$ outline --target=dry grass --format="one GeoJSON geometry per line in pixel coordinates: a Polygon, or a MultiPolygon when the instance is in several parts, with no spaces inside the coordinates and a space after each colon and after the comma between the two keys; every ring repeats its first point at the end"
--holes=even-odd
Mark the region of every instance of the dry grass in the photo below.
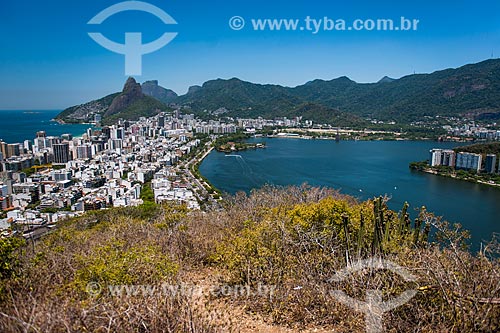
{"type": "MultiPolygon", "coordinates": [[[[378,255],[408,269],[417,279],[408,283],[392,272],[363,270],[349,276],[342,282],[331,282],[332,275],[346,266],[346,252],[350,262],[370,256],[368,252],[351,249],[341,228],[340,215],[329,215],[320,210],[328,203],[349,214],[352,225],[349,230],[351,243],[359,226],[359,210],[367,216],[372,202],[358,203],[353,199],[330,190],[304,186],[283,189],[268,187],[248,196],[241,194],[231,198],[222,212],[188,212],[183,207],[171,206],[113,210],[96,213],[71,221],[31,247],[26,247],[16,276],[2,280],[4,293],[0,306],[0,332],[69,332],[78,331],[101,332],[287,332],[311,331],[360,332],[365,330],[365,316],[338,302],[331,294],[331,290],[342,290],[353,298],[364,299],[367,289],[383,290],[385,301],[408,289],[418,290],[417,295],[406,304],[383,315],[386,332],[497,332],[500,328],[500,305],[494,302],[500,298],[500,269],[497,245],[493,244],[483,253],[474,256],[461,248],[464,234],[451,229],[434,219],[435,227],[442,228],[440,244],[392,246],[378,255]],[[113,297],[105,288],[109,285],[160,285],[164,283],[178,285],[185,283],[204,289],[203,294],[166,296],[162,294],[113,297]],[[217,286],[244,284],[255,290],[260,283],[277,287],[273,294],[253,295],[249,297],[231,297],[209,292],[217,286]],[[89,294],[86,288],[88,283],[97,283],[104,289],[99,295],[89,294]],[[327,223],[318,223],[325,218],[332,220],[327,223]]],[[[398,218],[396,213],[387,211],[386,218],[398,218]]]]}

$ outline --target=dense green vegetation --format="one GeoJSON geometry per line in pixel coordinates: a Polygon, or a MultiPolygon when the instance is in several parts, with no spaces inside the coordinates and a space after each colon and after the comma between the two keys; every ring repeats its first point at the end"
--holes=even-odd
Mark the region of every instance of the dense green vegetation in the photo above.
{"type": "MultiPolygon", "coordinates": [[[[220,199],[222,195],[222,192],[211,183],[206,177],[202,175],[199,169],[201,162],[197,162],[191,166],[191,174],[198,179],[203,183],[203,182],[207,184],[208,186],[202,185],[206,187],[205,189],[209,194],[213,196],[214,199],[220,199]]],[[[204,203],[199,203],[202,204],[204,203]]]]}
{"type": "Polygon", "coordinates": [[[409,165],[410,169],[411,169],[419,171],[423,171],[429,167],[429,165],[428,161],[422,161],[418,162],[411,162],[409,165]]]}
{"type": "Polygon", "coordinates": [[[266,85],[254,84],[236,79],[207,81],[202,87],[176,99],[177,103],[189,106],[196,112],[213,111],[223,107],[230,111],[229,115],[235,117],[255,117],[260,116],[270,118],[281,116],[293,117],[303,115],[307,118],[321,123],[326,122],[341,126],[350,126],[359,125],[356,116],[393,120],[403,123],[422,120],[424,116],[453,116],[469,114],[478,118],[491,118],[500,115],[500,60],[494,59],[454,69],[448,69],[428,74],[409,75],[394,81],[369,84],[359,84],[345,77],[329,81],[315,80],[294,88],[290,88],[274,85],[266,85]]]}
{"type": "Polygon", "coordinates": [[[250,143],[246,143],[245,140],[249,139],[251,135],[244,133],[240,132],[237,133],[226,135],[221,136],[216,139],[213,145],[217,151],[229,153],[235,151],[240,151],[248,149],[254,149],[257,147],[256,144],[250,143]]]}
{"type": "Polygon", "coordinates": [[[154,192],[151,186],[151,182],[148,182],[144,184],[143,185],[141,189],[140,199],[142,199],[144,203],[155,203],[154,192]]]}
{"type": "Polygon", "coordinates": [[[29,177],[36,173],[38,171],[33,167],[29,168],[27,168],[22,170],[21,172],[25,173],[27,177],[29,177]]]}
{"type": "Polygon", "coordinates": [[[311,120],[315,123],[328,124],[335,126],[347,128],[360,128],[369,127],[369,123],[353,113],[342,112],[337,109],[316,103],[307,102],[298,106],[285,115],[289,118],[300,116],[307,120],[311,120]]]}
{"type": "Polygon", "coordinates": [[[369,116],[381,119],[395,119],[401,121],[422,120],[423,116],[444,115],[456,115],[479,111],[499,112],[500,106],[498,102],[499,90],[500,60],[488,60],[480,63],[461,67],[457,69],[449,69],[427,74],[410,75],[391,82],[368,84],[358,84],[344,77],[330,81],[316,80],[308,84],[294,88],[297,95],[316,103],[338,108],[343,111],[365,116],[369,116]]]}
{"type": "Polygon", "coordinates": [[[151,117],[158,114],[161,111],[168,111],[172,110],[164,104],[157,100],[149,96],[144,96],[123,110],[116,114],[103,118],[102,125],[108,125],[116,123],[120,118],[126,120],[137,120],[141,117],[151,117]]]}
{"type": "Polygon", "coordinates": [[[9,280],[14,280],[20,273],[20,258],[23,253],[22,248],[25,243],[24,239],[17,237],[12,237],[8,238],[0,238],[0,303],[5,296],[5,284],[9,282],[9,280]]]}
{"type": "MultiPolygon", "coordinates": [[[[121,93],[114,93],[97,100],[95,100],[85,104],[87,106],[93,109],[98,113],[104,113],[109,107],[112,103],[113,99],[121,93]]],[[[76,105],[78,106],[73,106],[66,109],[56,116],[55,119],[62,120],[67,123],[78,122],[80,121],[71,117],[82,105],[76,105]]]]}
{"type": "Polygon", "coordinates": [[[475,144],[474,145],[458,147],[453,150],[456,152],[464,152],[480,154],[484,155],[489,154],[494,154],[498,156],[500,156],[500,142],[491,142],[487,143],[475,144]]]}
{"type": "Polygon", "coordinates": [[[291,332],[300,332],[308,328],[322,331],[355,332],[365,330],[365,316],[338,302],[331,294],[331,290],[340,290],[357,299],[363,300],[368,289],[382,290],[385,300],[395,297],[407,289],[418,292],[408,303],[384,314],[384,326],[387,332],[408,332],[416,329],[422,332],[496,332],[500,327],[500,290],[498,284],[500,268],[498,243],[492,243],[475,256],[465,250],[468,236],[459,226],[450,226],[422,208],[414,221],[408,216],[411,209],[406,203],[399,212],[388,210],[385,197],[361,202],[331,190],[303,186],[286,188],[267,187],[248,196],[240,194],[227,200],[223,211],[197,212],[173,204],[122,208],[88,213],[84,216],[64,222],[55,231],[29,247],[8,247],[1,267],[16,267],[16,274],[2,275],[2,298],[0,302],[0,328],[6,332],[29,331],[100,331],[104,329],[123,332],[172,332],[269,331],[287,329],[291,332]],[[345,277],[343,281],[331,280],[335,273],[360,259],[370,258],[374,255],[406,268],[417,280],[408,282],[388,270],[363,270],[345,277]],[[195,286],[211,292],[164,294],[155,289],[125,289],[122,285],[157,286],[195,286]],[[273,286],[272,294],[254,292],[251,297],[223,294],[225,289],[243,285],[245,290],[258,291],[259,286],[273,286]]]}

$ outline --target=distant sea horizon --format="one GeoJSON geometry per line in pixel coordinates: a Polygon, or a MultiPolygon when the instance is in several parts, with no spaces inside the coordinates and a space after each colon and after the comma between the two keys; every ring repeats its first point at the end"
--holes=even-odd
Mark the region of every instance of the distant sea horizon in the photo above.
{"type": "Polygon", "coordinates": [[[36,136],[36,132],[41,131],[45,131],[48,136],[59,136],[63,134],[70,134],[76,137],[80,136],[85,133],[88,128],[93,128],[92,124],[61,124],[52,120],[63,110],[44,110],[20,109],[18,110],[0,110],[0,140],[9,143],[21,143],[27,140],[33,140],[36,136]]]}

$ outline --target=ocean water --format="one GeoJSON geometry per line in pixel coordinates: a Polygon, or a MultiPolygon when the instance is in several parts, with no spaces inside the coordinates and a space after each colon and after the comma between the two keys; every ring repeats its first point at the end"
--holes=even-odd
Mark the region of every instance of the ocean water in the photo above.
{"type": "Polygon", "coordinates": [[[8,143],[21,143],[25,140],[32,140],[36,137],[36,132],[41,130],[46,131],[48,136],[59,136],[67,133],[75,136],[79,136],[86,132],[87,129],[93,125],[85,124],[66,124],[62,125],[51,120],[62,110],[46,110],[40,111],[24,110],[0,110],[0,139],[8,143]]]}
{"type": "Polygon", "coordinates": [[[309,140],[277,138],[273,139],[257,139],[257,142],[266,140],[267,148],[240,152],[233,157],[214,151],[204,160],[199,171],[221,190],[233,194],[239,191],[248,192],[265,184],[284,185],[298,185],[306,183],[317,186],[327,186],[364,200],[381,195],[388,195],[391,199],[389,203],[390,208],[399,211],[406,200],[410,205],[410,209],[415,217],[417,207],[425,206],[430,211],[450,222],[459,223],[471,232],[473,249],[479,249],[481,241],[491,240],[492,234],[500,231],[500,188],[466,182],[413,171],[408,168],[409,162],[427,160],[430,148],[455,148],[458,143],[448,143],[404,141],[342,141],[338,143],[332,140],[309,140]]]}

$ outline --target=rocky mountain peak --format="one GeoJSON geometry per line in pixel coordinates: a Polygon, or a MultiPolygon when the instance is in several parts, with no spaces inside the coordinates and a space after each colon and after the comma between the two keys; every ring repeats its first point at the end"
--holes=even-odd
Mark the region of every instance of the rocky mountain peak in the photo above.
{"type": "Polygon", "coordinates": [[[136,101],[144,97],[141,86],[133,77],[129,77],[126,82],[123,89],[122,93],[116,97],[114,99],[108,110],[106,111],[105,115],[109,116],[120,112],[129,106],[136,101]]]}
{"type": "Polygon", "coordinates": [[[150,96],[164,103],[168,104],[174,101],[178,96],[175,92],[169,89],[159,86],[158,81],[156,80],[150,80],[152,81],[147,81],[142,84],[142,93],[148,96],[150,96]]]}
{"type": "Polygon", "coordinates": [[[136,81],[133,77],[129,77],[126,82],[123,89],[122,93],[137,96],[141,95],[142,97],[142,89],[140,84],[136,82],[136,81]]]}
{"type": "Polygon", "coordinates": [[[193,94],[203,89],[202,88],[202,87],[198,85],[194,85],[189,87],[187,95],[188,94],[193,94]]]}

